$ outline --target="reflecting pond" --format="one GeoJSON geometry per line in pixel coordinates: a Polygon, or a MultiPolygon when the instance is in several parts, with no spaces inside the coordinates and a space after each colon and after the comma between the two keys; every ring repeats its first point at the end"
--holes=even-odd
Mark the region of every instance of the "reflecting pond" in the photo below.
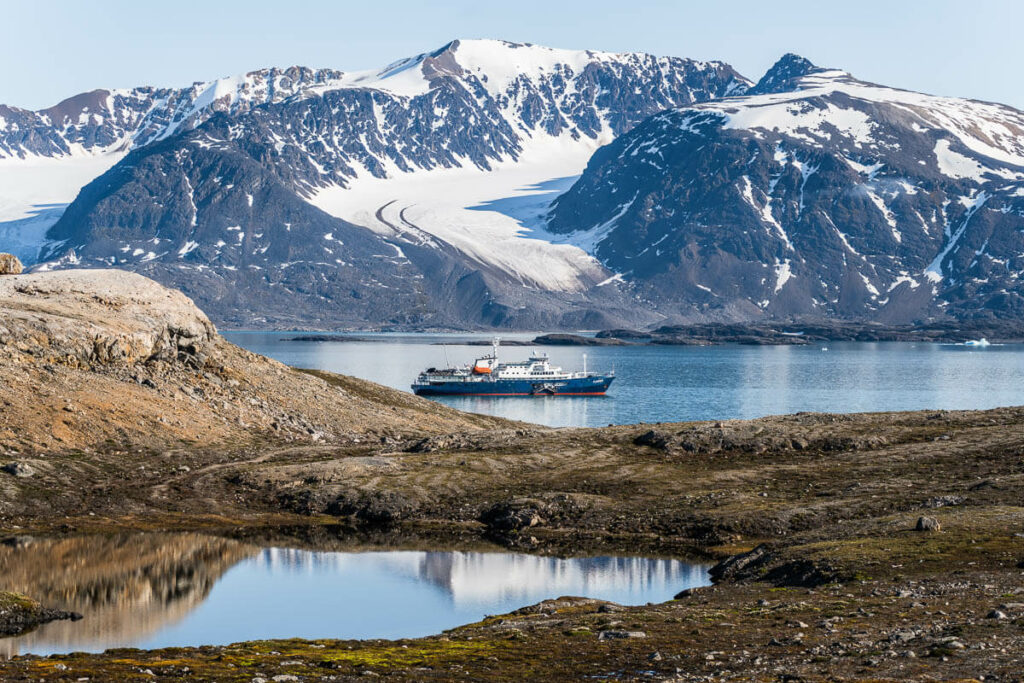
{"type": "Polygon", "coordinates": [[[20,637],[0,639],[0,654],[100,651],[113,647],[159,648],[278,638],[400,638],[424,636],[550,598],[566,595],[586,596],[627,604],[665,601],[681,589],[708,584],[708,565],[673,560],[630,557],[559,558],[502,552],[410,551],[327,552],[268,547],[212,536],[187,533],[76,537],[63,539],[19,539],[0,546],[0,571],[4,589],[30,594],[48,606],[79,611],[85,618],[77,622],[53,622],[20,637]]]}

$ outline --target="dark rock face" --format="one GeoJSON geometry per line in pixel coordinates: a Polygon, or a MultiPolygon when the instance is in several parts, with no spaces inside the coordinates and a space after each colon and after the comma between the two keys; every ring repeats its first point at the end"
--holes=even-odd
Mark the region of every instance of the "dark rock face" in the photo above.
{"type": "Polygon", "coordinates": [[[648,116],[666,108],[745,91],[749,84],[726,64],[649,56],[577,53],[492,41],[455,41],[437,51],[396,64],[371,77],[330,71],[272,70],[174,92],[90,93],[57,105],[62,114],[18,112],[18,134],[0,135],[0,149],[11,155],[63,155],[75,145],[98,149],[129,138],[132,153],[85,188],[47,235],[54,245],[42,255],[49,267],[110,266],[134,270],[187,292],[216,322],[233,326],[395,326],[600,327],[637,323],[642,317],[629,297],[611,286],[582,292],[525,290],[520,280],[434,237],[385,237],[330,216],[306,202],[322,187],[348,187],[355,175],[385,177],[440,168],[473,167],[488,170],[498,161],[518,161],[527,141],[554,136],[571,141],[623,133],[648,116]],[[491,61],[518,58],[548,60],[540,71],[527,69],[504,83],[491,61]]]}
{"type": "Polygon", "coordinates": [[[762,544],[747,552],[731,556],[721,561],[709,570],[709,574],[714,581],[742,580],[756,575],[755,571],[763,567],[775,558],[767,544],[762,544]]]}
{"type": "Polygon", "coordinates": [[[763,317],[855,318],[902,324],[931,318],[1024,317],[1024,141],[1024,113],[998,105],[919,95],[858,82],[845,73],[821,69],[788,54],[746,96],[672,110],[654,116],[596,153],[579,181],[554,204],[549,229],[569,235],[589,235],[599,261],[628,280],[663,312],[685,320],[733,320],[763,317]]]}
{"type": "Polygon", "coordinates": [[[509,533],[516,532],[544,524],[544,519],[541,515],[544,505],[537,501],[522,499],[495,504],[484,511],[480,517],[480,521],[484,523],[491,533],[509,533]]]}
{"type": "Polygon", "coordinates": [[[810,74],[825,71],[805,58],[792,53],[787,53],[777,61],[769,71],[751,88],[747,91],[749,95],[786,92],[799,86],[799,79],[810,74]]]}
{"type": "Polygon", "coordinates": [[[750,551],[729,557],[710,569],[710,575],[715,582],[739,582],[764,581],[777,586],[798,587],[814,587],[837,581],[841,582],[847,578],[830,565],[806,559],[781,561],[769,546],[762,544],[750,551]]]}
{"type": "Polygon", "coordinates": [[[326,512],[330,514],[355,517],[360,522],[371,525],[388,525],[396,523],[407,517],[418,508],[418,503],[407,498],[399,493],[386,491],[382,492],[375,491],[358,493],[354,492],[342,494],[328,506],[326,512]]]}

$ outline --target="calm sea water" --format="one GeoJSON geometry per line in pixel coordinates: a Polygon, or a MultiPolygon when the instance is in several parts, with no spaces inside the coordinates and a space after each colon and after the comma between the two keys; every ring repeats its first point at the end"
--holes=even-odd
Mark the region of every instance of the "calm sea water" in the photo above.
{"type": "MultiPolygon", "coordinates": [[[[543,347],[554,363],[569,369],[580,369],[586,352],[589,370],[615,369],[617,377],[607,397],[448,397],[436,399],[456,408],[552,426],[597,426],[645,422],[741,418],[806,411],[842,412],[982,408],[1024,404],[1024,344],[981,348],[925,343],[830,343],[810,346],[753,346],[727,345],[707,347],[644,346],[626,347],[543,347]]],[[[277,332],[231,332],[224,335],[236,344],[294,366],[322,369],[356,376],[406,391],[419,372],[429,366],[468,363],[489,349],[456,343],[472,338],[489,339],[488,335],[458,335],[398,334],[360,335],[374,341],[330,342],[283,341],[293,334],[277,332]]],[[[524,360],[532,350],[525,347],[502,347],[501,359],[524,360]]],[[[532,339],[536,334],[504,335],[510,339],[532,339]]]]}
{"type": "Polygon", "coordinates": [[[48,605],[82,612],[84,619],[77,622],[53,622],[19,638],[0,638],[0,655],[101,651],[113,647],[161,648],[279,638],[402,638],[423,636],[562,595],[595,597],[629,605],[665,601],[684,588],[708,584],[708,566],[667,559],[604,557],[566,559],[494,552],[323,552],[263,547],[195,534],[140,534],[118,537],[39,540],[20,548],[0,547],[0,560],[8,587],[29,593],[48,605]],[[53,570],[61,562],[75,571],[53,570]]]}

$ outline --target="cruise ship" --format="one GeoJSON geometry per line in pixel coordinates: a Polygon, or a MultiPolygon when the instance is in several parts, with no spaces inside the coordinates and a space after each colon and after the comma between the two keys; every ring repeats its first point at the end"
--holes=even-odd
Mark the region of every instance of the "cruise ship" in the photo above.
{"type": "Polygon", "coordinates": [[[418,395],[528,396],[557,396],[562,395],[585,396],[604,395],[614,379],[614,371],[607,373],[587,372],[585,353],[583,371],[569,372],[552,365],[546,353],[533,352],[527,361],[498,363],[499,339],[494,339],[491,353],[479,358],[471,365],[444,369],[430,368],[420,374],[412,385],[413,392],[418,395]]]}

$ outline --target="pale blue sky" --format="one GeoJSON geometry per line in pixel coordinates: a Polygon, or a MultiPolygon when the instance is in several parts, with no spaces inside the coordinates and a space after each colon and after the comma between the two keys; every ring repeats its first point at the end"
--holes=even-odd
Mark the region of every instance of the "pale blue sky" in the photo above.
{"type": "Polygon", "coordinates": [[[159,3],[140,0],[0,0],[0,103],[39,109],[85,89],[146,85],[177,86],[268,66],[300,65],[353,70],[381,66],[402,57],[434,49],[455,38],[492,37],[559,47],[633,51],[727,61],[754,81],[781,53],[796,52],[819,64],[847,69],[862,79],[933,93],[986,99],[1024,108],[1024,46],[1019,34],[1024,23],[1024,0],[851,0],[846,2],[739,0],[724,3],[657,0],[517,1],[460,0],[332,2],[325,0],[258,1],[175,0],[159,3]]]}

